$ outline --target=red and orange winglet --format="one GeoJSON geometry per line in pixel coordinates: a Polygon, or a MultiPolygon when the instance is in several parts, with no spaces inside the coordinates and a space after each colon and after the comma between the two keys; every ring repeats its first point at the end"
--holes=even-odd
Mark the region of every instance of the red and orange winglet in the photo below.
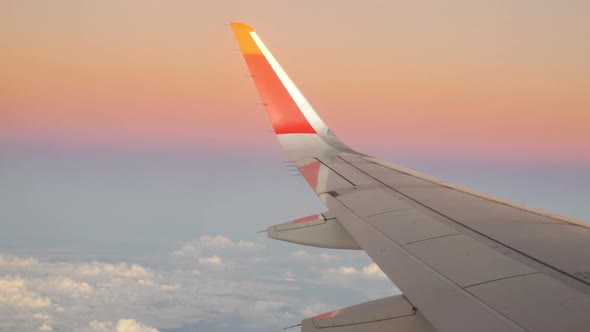
{"type": "Polygon", "coordinates": [[[312,319],[321,319],[332,318],[338,315],[342,311],[338,310],[336,310],[334,311],[328,312],[312,317],[312,319]]]}
{"type": "Polygon", "coordinates": [[[289,134],[300,133],[315,134],[316,132],[307,120],[290,94],[281,78],[273,69],[270,61],[276,62],[266,48],[261,42],[254,39],[253,35],[256,35],[253,29],[244,23],[232,22],[231,26],[254,81],[260,96],[264,104],[270,118],[276,134],[289,134]]]}
{"type": "Polygon", "coordinates": [[[233,30],[235,37],[239,44],[241,50],[244,55],[249,54],[258,54],[262,55],[261,51],[249,33],[255,31],[251,27],[243,23],[235,22],[230,23],[233,30]]]}

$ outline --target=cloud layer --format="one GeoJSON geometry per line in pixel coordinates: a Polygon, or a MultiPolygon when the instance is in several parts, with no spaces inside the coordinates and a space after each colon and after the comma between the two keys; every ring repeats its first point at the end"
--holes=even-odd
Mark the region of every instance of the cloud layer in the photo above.
{"type": "Polygon", "coordinates": [[[375,264],[367,264],[367,259],[358,252],[331,252],[315,249],[300,249],[284,254],[275,252],[258,242],[231,239],[225,236],[205,236],[180,244],[164,261],[139,263],[134,262],[76,261],[55,261],[0,253],[0,330],[23,331],[94,331],[141,332],[194,330],[205,327],[211,331],[242,330],[266,331],[298,323],[301,319],[343,306],[342,294],[349,294],[356,302],[343,302],[346,306],[375,297],[390,295],[393,291],[389,282],[375,264]]]}

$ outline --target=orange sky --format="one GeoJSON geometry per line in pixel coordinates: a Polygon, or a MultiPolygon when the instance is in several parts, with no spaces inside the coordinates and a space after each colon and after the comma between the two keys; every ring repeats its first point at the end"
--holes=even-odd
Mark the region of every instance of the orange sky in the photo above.
{"type": "Polygon", "coordinates": [[[590,160],[590,19],[589,1],[501,1],[489,2],[472,1],[396,3],[392,1],[371,1],[367,4],[356,1],[160,1],[4,1],[0,3],[0,49],[2,56],[0,83],[0,144],[110,145],[223,148],[274,144],[266,131],[270,129],[245,66],[229,27],[225,26],[229,21],[242,20],[253,26],[327,123],[351,146],[395,151],[412,149],[421,153],[480,155],[488,153],[504,157],[590,160]]]}

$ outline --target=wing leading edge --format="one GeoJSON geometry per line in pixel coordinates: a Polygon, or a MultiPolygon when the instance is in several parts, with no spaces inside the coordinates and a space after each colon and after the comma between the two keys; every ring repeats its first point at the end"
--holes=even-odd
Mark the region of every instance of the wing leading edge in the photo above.
{"type": "Polygon", "coordinates": [[[270,227],[268,236],[291,242],[329,248],[363,249],[404,294],[402,299],[384,299],[336,311],[340,315],[336,324],[330,313],[303,321],[303,331],[330,330],[335,332],[380,330],[392,328],[396,324],[412,323],[403,328],[408,331],[573,331],[587,331],[590,324],[590,229],[587,224],[472,191],[353,151],[335,136],[317,114],[251,27],[241,23],[230,23],[280,143],[290,159],[328,209],[325,213],[270,227]],[[375,324],[379,315],[397,317],[401,309],[403,319],[375,324]],[[405,300],[412,310],[403,312],[405,300]]]}

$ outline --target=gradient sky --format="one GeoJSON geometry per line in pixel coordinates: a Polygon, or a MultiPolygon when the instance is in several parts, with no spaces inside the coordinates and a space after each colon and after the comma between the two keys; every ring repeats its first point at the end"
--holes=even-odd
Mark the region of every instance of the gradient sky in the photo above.
{"type": "Polygon", "coordinates": [[[148,325],[167,332],[200,329],[211,331],[274,331],[314,314],[392,293],[391,285],[373,270],[365,254],[310,249],[268,241],[253,233],[272,224],[319,212],[323,208],[301,178],[291,176],[282,165],[283,158],[227,23],[240,20],[252,25],[310,102],[341,139],[354,148],[469,187],[576,218],[590,220],[590,41],[590,1],[452,1],[448,2],[346,1],[6,1],[0,2],[0,241],[0,299],[21,295],[30,302],[0,301],[0,328],[28,331],[46,326],[56,331],[83,330],[117,330],[117,324],[132,324],[149,332],[148,325]],[[294,277],[296,285],[284,280],[294,277]]]}
{"type": "Polygon", "coordinates": [[[143,1],[2,1],[0,37],[3,57],[0,84],[0,143],[11,145],[96,145],[114,147],[178,149],[184,147],[215,150],[221,147],[231,149],[240,143],[249,147],[270,143],[262,132],[270,126],[257,105],[257,96],[246,69],[229,28],[224,25],[231,20],[243,20],[254,26],[305,94],[334,129],[353,146],[412,153],[526,160],[558,160],[562,163],[590,162],[590,77],[589,6],[588,1],[496,1],[492,2],[462,1],[405,4],[389,1],[373,1],[362,5],[349,1],[296,2],[260,1],[185,1],[165,2],[143,1]]]}

